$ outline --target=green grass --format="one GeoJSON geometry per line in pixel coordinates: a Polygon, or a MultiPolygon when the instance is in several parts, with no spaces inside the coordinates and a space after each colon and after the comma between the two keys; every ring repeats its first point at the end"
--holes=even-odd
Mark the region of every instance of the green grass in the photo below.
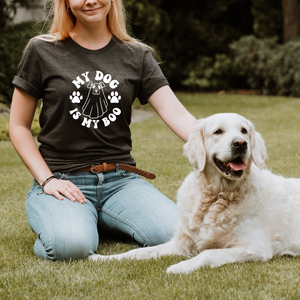
{"type": "MultiPolygon", "coordinates": [[[[167,267],[186,258],[175,256],[146,261],[118,261],[99,263],[83,260],[67,262],[50,262],[37,258],[33,252],[34,235],[28,227],[24,209],[24,200],[32,182],[31,176],[18,157],[9,141],[0,141],[0,148],[0,276],[0,299],[296,299],[300,298],[299,278],[300,257],[285,257],[274,259],[266,263],[256,262],[226,265],[216,269],[204,268],[187,275],[171,275],[165,273],[167,267]]],[[[269,157],[266,164],[274,173],[290,177],[300,177],[300,137],[299,124],[300,98],[253,96],[177,93],[179,98],[191,113],[198,118],[221,112],[238,112],[252,121],[265,140],[269,157]]],[[[185,177],[192,169],[187,160],[182,154],[183,143],[164,124],[157,116],[132,125],[134,154],[139,167],[156,173],[158,178],[152,183],[175,202],[176,192],[185,177]]],[[[102,240],[97,251],[103,254],[111,254],[125,252],[133,247],[113,240],[102,240]]]]}

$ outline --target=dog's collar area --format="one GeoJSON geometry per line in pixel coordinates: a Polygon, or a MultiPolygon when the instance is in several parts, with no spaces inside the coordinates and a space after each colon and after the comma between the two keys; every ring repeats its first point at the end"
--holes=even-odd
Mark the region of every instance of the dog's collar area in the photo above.
{"type": "Polygon", "coordinates": [[[246,165],[243,160],[239,157],[236,158],[229,162],[225,163],[215,157],[214,160],[215,163],[218,168],[221,172],[226,174],[227,176],[236,177],[240,177],[243,175],[243,171],[246,167],[246,165]],[[235,170],[232,168],[233,166],[235,169],[235,170]]]}

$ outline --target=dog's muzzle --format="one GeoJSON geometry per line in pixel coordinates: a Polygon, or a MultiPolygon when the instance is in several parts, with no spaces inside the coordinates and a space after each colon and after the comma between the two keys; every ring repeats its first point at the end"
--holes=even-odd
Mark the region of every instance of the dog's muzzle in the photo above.
{"type": "Polygon", "coordinates": [[[244,169],[246,169],[247,165],[244,161],[244,158],[248,148],[248,144],[246,140],[242,138],[234,138],[231,143],[231,145],[232,159],[225,161],[220,160],[216,156],[214,159],[215,164],[219,170],[227,176],[237,178],[242,176],[243,174],[244,169]]]}

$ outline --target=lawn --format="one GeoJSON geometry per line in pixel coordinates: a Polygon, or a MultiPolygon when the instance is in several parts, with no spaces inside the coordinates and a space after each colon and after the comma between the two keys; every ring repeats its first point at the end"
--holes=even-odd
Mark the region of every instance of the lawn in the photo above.
{"type": "MultiPolygon", "coordinates": [[[[186,275],[165,274],[167,267],[184,259],[179,256],[166,257],[155,260],[143,261],[132,261],[92,262],[85,260],[65,262],[49,262],[36,257],[33,252],[34,235],[28,227],[24,209],[24,200],[32,182],[32,177],[20,160],[9,141],[1,141],[0,146],[0,230],[0,299],[213,299],[300,299],[299,277],[300,257],[285,257],[277,258],[265,263],[260,262],[238,263],[226,265],[215,269],[203,268],[186,275]]],[[[299,123],[300,99],[268,96],[255,96],[177,93],[179,98],[190,112],[197,118],[220,112],[235,112],[241,114],[253,122],[257,131],[261,133],[266,143],[269,158],[266,162],[267,167],[275,173],[290,177],[300,177],[300,127],[299,123]]],[[[185,177],[192,169],[187,159],[182,154],[183,142],[176,137],[156,115],[142,122],[132,124],[133,144],[133,155],[138,163],[138,167],[156,173],[157,179],[152,183],[175,202],[176,192],[185,177]]],[[[105,239],[99,244],[98,253],[113,254],[131,250],[132,246],[116,241],[105,239]]]]}

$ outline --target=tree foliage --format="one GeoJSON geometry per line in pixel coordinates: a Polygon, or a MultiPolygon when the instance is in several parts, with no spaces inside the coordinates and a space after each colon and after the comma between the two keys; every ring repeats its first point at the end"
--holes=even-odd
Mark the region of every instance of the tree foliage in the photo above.
{"type": "Polygon", "coordinates": [[[253,32],[256,37],[261,38],[266,38],[277,37],[277,39],[281,41],[283,32],[283,17],[281,0],[252,0],[252,5],[251,10],[253,17],[253,32]]]}

